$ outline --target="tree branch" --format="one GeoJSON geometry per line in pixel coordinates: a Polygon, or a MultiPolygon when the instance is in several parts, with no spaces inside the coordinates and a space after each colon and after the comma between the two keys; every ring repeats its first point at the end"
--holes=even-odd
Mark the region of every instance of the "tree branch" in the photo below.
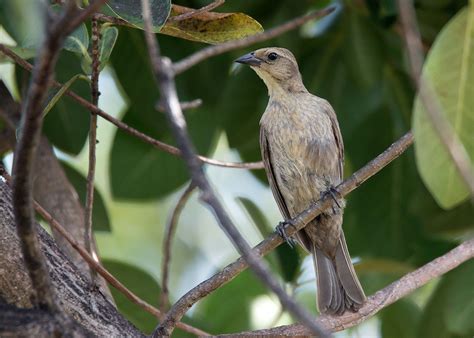
{"type": "MultiPolygon", "coordinates": [[[[70,318],[74,318],[78,323],[92,332],[94,337],[118,337],[123,336],[140,337],[141,333],[119,313],[115,307],[99,289],[91,289],[89,281],[84,278],[82,273],[62,252],[48,233],[36,223],[35,225],[42,251],[45,255],[52,282],[56,290],[60,290],[58,294],[62,309],[70,318]]],[[[10,187],[0,177],[0,239],[0,299],[19,308],[30,308],[34,305],[32,301],[34,293],[30,279],[21,254],[21,244],[15,230],[15,223],[12,204],[12,193],[10,187]]],[[[0,309],[0,336],[4,336],[2,323],[13,324],[5,315],[3,309],[0,309]]],[[[59,332],[65,333],[64,327],[61,327],[59,332]]],[[[16,317],[18,321],[22,313],[18,313],[16,317]]],[[[42,337],[51,335],[38,335],[42,337]]]]}
{"type": "MultiPolygon", "coordinates": [[[[155,148],[166,152],[176,156],[181,156],[181,151],[177,148],[163,142],[157,140],[133,128],[119,120],[113,117],[70,90],[66,90],[65,94],[72,98],[81,105],[91,111],[100,116],[128,134],[136,137],[146,143],[151,145],[155,148]]],[[[255,162],[241,163],[221,161],[201,156],[198,158],[204,163],[216,166],[228,168],[255,169],[263,169],[263,162],[255,162]]],[[[6,46],[0,43],[0,51],[4,54],[9,57],[17,64],[26,70],[31,72],[33,68],[31,64],[24,60],[6,46]]],[[[56,87],[62,87],[62,84],[54,80],[52,84],[56,87]]]]}
{"type": "MultiPolygon", "coordinates": [[[[215,194],[202,168],[202,163],[196,155],[194,147],[187,132],[186,122],[180,107],[175,85],[171,61],[167,58],[161,58],[157,41],[151,30],[151,18],[149,6],[149,0],[142,0],[142,8],[145,27],[145,36],[153,72],[165,105],[170,126],[178,145],[181,150],[193,182],[200,189],[202,201],[208,205],[214,213],[222,228],[236,248],[243,256],[258,278],[276,294],[285,308],[308,327],[313,333],[321,337],[325,337],[329,335],[315,323],[312,317],[305,309],[301,307],[289,296],[272,275],[266,264],[257,257],[233,223],[215,194]]],[[[155,330],[152,336],[170,335],[176,322],[167,320],[168,316],[155,330]]]]}
{"type": "Polygon", "coordinates": [[[185,190],[179,199],[172,213],[169,221],[165,229],[165,233],[163,241],[162,275],[161,291],[160,300],[160,305],[159,307],[160,311],[164,313],[169,305],[169,291],[168,287],[169,271],[171,260],[171,249],[172,239],[174,235],[177,223],[179,219],[180,215],[196,186],[191,182],[185,190]]]}
{"type": "Polygon", "coordinates": [[[470,192],[471,195],[474,199],[474,167],[467,151],[462,143],[457,136],[451,125],[444,116],[443,109],[432,86],[422,75],[423,59],[423,48],[420,34],[416,20],[416,14],[412,3],[409,1],[398,0],[398,4],[403,31],[411,69],[412,77],[418,89],[421,100],[431,123],[452,160],[457,170],[470,192]]]}
{"type": "Polygon", "coordinates": [[[211,11],[216,8],[224,4],[226,0],[214,0],[214,1],[205,6],[202,7],[198,9],[191,10],[185,13],[178,15],[174,16],[170,16],[167,21],[172,22],[177,22],[185,20],[193,17],[200,14],[211,11]]]}
{"type": "MultiPolygon", "coordinates": [[[[87,264],[95,271],[133,303],[139,306],[144,310],[158,318],[162,318],[162,313],[150,304],[140,298],[136,295],[118,280],[89,253],[86,248],[82,247],[66,229],[50,214],[40,205],[34,200],[34,207],[36,211],[48,224],[65,238],[70,244],[82,257],[87,264]]],[[[184,323],[179,322],[177,327],[192,334],[209,336],[209,334],[199,329],[184,323]]],[[[7,183],[11,184],[11,178],[5,170],[0,167],[0,176],[2,176],[6,179],[7,183]]]]}
{"type": "Polygon", "coordinates": [[[253,44],[271,39],[280,35],[288,31],[296,28],[311,20],[323,17],[331,13],[335,10],[335,7],[327,7],[327,8],[297,17],[285,23],[263,32],[245,38],[207,47],[173,64],[173,70],[176,75],[181,73],[187,70],[193,66],[211,57],[219,55],[231,50],[246,47],[253,44]]]}
{"type": "MultiPolygon", "coordinates": [[[[91,110],[89,130],[89,161],[86,188],[85,213],[85,222],[84,241],[86,250],[93,256],[97,257],[93,244],[93,234],[92,230],[93,222],[94,184],[96,161],[97,129],[97,115],[91,110]]],[[[92,103],[94,106],[98,106],[99,94],[99,69],[100,63],[99,56],[100,30],[97,18],[96,19],[93,15],[91,25],[92,44],[91,57],[92,61],[91,84],[91,93],[92,103]]],[[[95,274],[95,270],[91,269],[91,282],[95,284],[96,275],[95,274]]]]}
{"type": "MultiPolygon", "coordinates": [[[[409,273],[368,298],[366,303],[355,313],[346,313],[342,316],[334,316],[322,315],[317,318],[317,322],[329,331],[333,332],[337,331],[341,331],[354,326],[368,319],[384,308],[411,293],[435,278],[439,277],[468,260],[474,258],[474,238],[464,242],[452,250],[421,267],[414,271],[409,273]]],[[[265,335],[305,336],[312,333],[301,324],[292,324],[263,330],[249,331],[231,335],[243,336],[252,335],[262,336],[265,335]]]]}
{"type": "MultiPolygon", "coordinates": [[[[166,315],[164,321],[176,322],[182,318],[190,307],[203,298],[234,278],[248,267],[246,260],[242,256],[234,262],[228,265],[219,272],[214,275],[189,291],[177,301],[166,315]]],[[[380,171],[387,165],[403,153],[413,142],[413,136],[411,132],[408,132],[379,155],[345,180],[335,188],[339,194],[343,197],[350,193],[362,184],[368,179],[380,171]]],[[[295,226],[286,226],[285,231],[290,237],[305,226],[308,223],[333,204],[333,198],[328,194],[322,198],[300,214],[293,218],[292,222],[295,226]]],[[[264,256],[285,241],[275,232],[252,249],[255,256],[264,256]]]]}
{"type": "Polygon", "coordinates": [[[106,0],[100,0],[95,2],[83,11],[78,14],[79,10],[74,1],[69,1],[65,7],[64,11],[58,19],[47,23],[47,32],[45,40],[38,54],[33,72],[33,76],[22,109],[21,131],[15,154],[14,167],[14,177],[13,202],[18,235],[21,240],[23,256],[31,278],[33,287],[35,289],[39,305],[53,312],[59,313],[59,307],[55,300],[55,296],[34,227],[32,170],[41,133],[42,119],[42,106],[52,79],[52,73],[58,57],[60,49],[67,35],[101,5],[106,0]]]}

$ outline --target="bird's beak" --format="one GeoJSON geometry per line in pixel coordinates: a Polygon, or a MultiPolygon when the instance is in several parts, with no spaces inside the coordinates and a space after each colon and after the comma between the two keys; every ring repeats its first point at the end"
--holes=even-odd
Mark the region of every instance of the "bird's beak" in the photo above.
{"type": "Polygon", "coordinates": [[[261,60],[255,56],[256,55],[252,52],[242,56],[234,61],[235,62],[248,65],[251,66],[258,66],[261,64],[261,60]]]}

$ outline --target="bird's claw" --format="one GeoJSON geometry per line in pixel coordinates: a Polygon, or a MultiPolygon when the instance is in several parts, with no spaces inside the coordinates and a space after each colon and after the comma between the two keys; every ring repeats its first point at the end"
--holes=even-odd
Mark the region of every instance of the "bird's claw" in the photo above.
{"type": "Polygon", "coordinates": [[[324,197],[324,195],[329,194],[339,209],[343,209],[342,208],[338,200],[338,194],[340,197],[340,193],[336,190],[334,186],[330,186],[327,191],[323,192],[321,197],[324,197]]]}
{"type": "Polygon", "coordinates": [[[285,230],[285,226],[288,225],[292,226],[296,231],[297,229],[293,221],[291,220],[286,220],[279,223],[276,228],[276,232],[286,241],[288,245],[292,248],[296,245],[296,241],[290,236],[287,235],[285,230]]]}

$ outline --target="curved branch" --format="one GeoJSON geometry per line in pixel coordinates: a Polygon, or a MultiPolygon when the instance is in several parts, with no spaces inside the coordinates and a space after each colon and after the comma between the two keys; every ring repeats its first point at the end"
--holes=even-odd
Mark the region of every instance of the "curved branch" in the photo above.
{"type": "MultiPolygon", "coordinates": [[[[177,301],[166,315],[165,321],[178,321],[184,316],[188,309],[198,301],[230,281],[247,268],[248,264],[242,256],[234,262],[228,265],[219,272],[214,275],[189,291],[177,301]]],[[[337,192],[343,196],[347,195],[358,187],[368,179],[377,173],[392,161],[402,154],[413,142],[413,136],[411,132],[408,132],[383,152],[336,187],[337,192]]],[[[306,224],[320,214],[324,210],[332,205],[333,201],[331,196],[328,194],[317,202],[295,217],[292,222],[295,226],[286,226],[285,231],[290,237],[305,226],[306,224]]],[[[257,256],[264,256],[285,241],[275,232],[252,249],[253,253],[257,256]]]]}
{"type": "Polygon", "coordinates": [[[231,50],[246,47],[253,44],[271,39],[280,35],[288,31],[296,28],[311,20],[323,17],[331,13],[335,10],[335,7],[327,7],[327,8],[304,15],[293,19],[287,22],[261,33],[256,34],[239,40],[235,40],[212,46],[207,47],[173,64],[173,70],[176,75],[185,71],[197,64],[211,57],[219,55],[231,50]]]}
{"type": "MultiPolygon", "coordinates": [[[[414,271],[409,273],[368,298],[366,303],[355,313],[347,313],[342,316],[334,316],[322,315],[317,318],[317,322],[329,331],[333,332],[337,331],[341,331],[354,326],[368,319],[384,308],[409,294],[435,278],[439,277],[453,269],[468,260],[474,258],[474,238],[464,242],[452,250],[421,267],[414,271]]],[[[292,324],[268,329],[244,332],[232,335],[242,336],[253,335],[266,335],[305,336],[312,333],[301,324],[292,324]]]]}
{"type": "Polygon", "coordinates": [[[189,199],[196,186],[191,182],[179,199],[173,211],[170,219],[166,227],[163,242],[163,247],[162,278],[161,289],[160,304],[159,308],[163,313],[169,305],[169,292],[168,287],[169,271],[171,260],[171,248],[172,238],[175,232],[177,223],[181,213],[185,205],[189,199]]]}
{"type": "MultiPolygon", "coordinates": [[[[166,152],[176,156],[181,156],[181,151],[177,148],[153,138],[145,134],[115,118],[75,93],[68,89],[65,94],[73,99],[81,105],[92,112],[100,116],[128,134],[136,137],[146,143],[151,145],[155,148],[166,152]]],[[[263,169],[263,162],[253,162],[243,163],[222,161],[205,157],[206,156],[198,156],[199,160],[204,163],[220,167],[246,169],[263,169]]],[[[0,43],[0,51],[11,59],[17,64],[26,70],[31,72],[33,68],[31,64],[24,60],[5,45],[0,43]]],[[[54,80],[52,84],[57,87],[62,87],[62,84],[54,80]]],[[[192,104],[195,105],[197,101],[192,104]]],[[[160,109],[162,108],[160,104],[160,109]]]]}
{"type": "Polygon", "coordinates": [[[20,239],[24,258],[39,305],[54,312],[59,312],[59,306],[56,301],[49,275],[36,233],[33,206],[33,167],[40,138],[42,123],[42,107],[52,80],[52,74],[62,45],[68,34],[74,30],[77,26],[97,9],[106,0],[97,0],[84,10],[80,12],[74,1],[68,2],[59,18],[53,22],[50,17],[46,25],[47,32],[45,40],[38,54],[33,72],[33,76],[22,108],[21,131],[15,153],[14,166],[13,204],[18,235],[20,239]]]}

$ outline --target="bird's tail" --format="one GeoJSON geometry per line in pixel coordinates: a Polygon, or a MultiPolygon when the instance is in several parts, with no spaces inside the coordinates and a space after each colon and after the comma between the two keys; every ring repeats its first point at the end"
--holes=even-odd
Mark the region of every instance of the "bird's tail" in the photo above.
{"type": "Polygon", "coordinates": [[[335,255],[334,260],[325,255],[322,251],[314,247],[312,252],[317,278],[317,282],[318,308],[321,313],[342,315],[347,309],[356,313],[366,300],[366,297],[353,267],[343,233],[342,232],[335,255]]]}

